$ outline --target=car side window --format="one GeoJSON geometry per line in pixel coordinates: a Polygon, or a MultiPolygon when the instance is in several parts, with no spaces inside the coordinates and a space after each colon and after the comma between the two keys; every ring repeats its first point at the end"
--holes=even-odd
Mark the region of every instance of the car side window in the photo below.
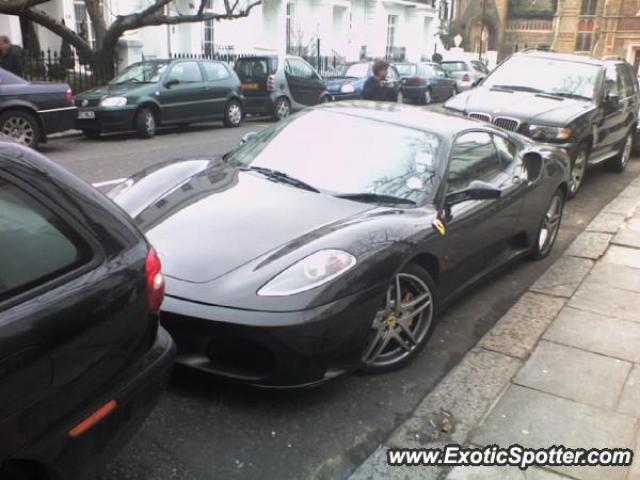
{"type": "Polygon", "coordinates": [[[86,263],[91,257],[89,248],[79,236],[58,216],[17,186],[0,177],[0,266],[0,303],[41,285],[86,263]]]}
{"type": "Polygon", "coordinates": [[[517,160],[517,148],[511,141],[499,135],[494,135],[493,137],[502,169],[506,171],[511,171],[516,166],[517,160]]]}
{"type": "Polygon", "coordinates": [[[447,177],[448,191],[454,192],[466,189],[472,181],[479,180],[494,184],[500,185],[504,176],[503,168],[491,134],[484,132],[468,132],[457,138],[453,146],[449,166],[449,172],[447,177]]]}
{"type": "Polygon", "coordinates": [[[286,73],[294,77],[308,79],[312,79],[316,77],[316,76],[312,68],[305,63],[299,60],[295,59],[289,59],[286,63],[286,73]]]}
{"type": "Polygon", "coordinates": [[[217,81],[227,79],[230,75],[228,71],[225,66],[219,63],[211,62],[204,62],[202,64],[208,81],[217,81]]]}
{"type": "Polygon", "coordinates": [[[202,74],[197,62],[182,62],[174,65],[169,75],[169,80],[177,80],[181,83],[191,83],[202,82],[203,80],[202,74]]]}
{"type": "Polygon", "coordinates": [[[622,88],[622,84],[618,70],[615,65],[608,65],[605,70],[605,96],[622,98],[623,94],[622,88]]]}
{"type": "Polygon", "coordinates": [[[630,73],[629,69],[624,65],[618,65],[618,74],[622,81],[624,94],[623,96],[626,98],[631,97],[636,93],[635,89],[634,80],[630,73]]]}
{"type": "Polygon", "coordinates": [[[400,78],[395,67],[391,66],[388,71],[387,78],[387,79],[391,81],[395,81],[399,79],[400,78]]]}

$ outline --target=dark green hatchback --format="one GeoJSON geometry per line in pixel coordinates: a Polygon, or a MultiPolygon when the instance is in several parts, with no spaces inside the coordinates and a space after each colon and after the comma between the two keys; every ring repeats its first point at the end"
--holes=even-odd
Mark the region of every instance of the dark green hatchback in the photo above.
{"type": "Polygon", "coordinates": [[[76,125],[88,138],[98,138],[102,132],[127,131],[134,130],[142,138],[154,137],[157,125],[187,125],[191,123],[220,120],[228,127],[238,127],[244,118],[244,100],[239,79],[231,67],[223,62],[192,59],[172,60],[149,60],[130,65],[108,84],[77,95],[74,100],[79,112],[76,125]]]}

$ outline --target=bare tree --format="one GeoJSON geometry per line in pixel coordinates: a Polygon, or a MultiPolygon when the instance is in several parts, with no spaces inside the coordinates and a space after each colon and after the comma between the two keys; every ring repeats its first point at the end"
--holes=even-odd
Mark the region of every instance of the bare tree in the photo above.
{"type": "Polygon", "coordinates": [[[236,19],[248,16],[252,9],[261,3],[261,0],[250,0],[240,7],[241,0],[224,0],[224,12],[212,12],[207,9],[208,0],[197,0],[196,7],[189,14],[171,13],[169,8],[176,0],[151,0],[149,5],[138,11],[125,15],[119,15],[108,25],[103,13],[100,0],[83,0],[94,30],[95,47],[85,38],[65,25],[63,19],[57,19],[38,7],[52,0],[0,0],[0,14],[16,15],[29,20],[46,28],[59,36],[75,48],[78,54],[93,67],[101,69],[106,74],[113,74],[113,61],[118,40],[125,32],[149,26],[170,25],[216,20],[236,19]]]}

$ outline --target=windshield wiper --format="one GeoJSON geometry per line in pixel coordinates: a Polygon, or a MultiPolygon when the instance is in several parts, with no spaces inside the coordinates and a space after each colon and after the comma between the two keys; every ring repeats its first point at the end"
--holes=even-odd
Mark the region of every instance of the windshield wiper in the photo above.
{"type": "Polygon", "coordinates": [[[286,183],[293,186],[313,192],[317,193],[321,192],[317,188],[303,181],[289,175],[283,172],[265,167],[255,166],[250,166],[248,167],[240,167],[240,170],[247,171],[255,171],[265,176],[271,180],[278,182],[286,183]]]}
{"type": "Polygon", "coordinates": [[[129,83],[143,83],[143,82],[135,78],[131,78],[123,81],[117,82],[115,83],[118,85],[129,83]]]}
{"type": "Polygon", "coordinates": [[[340,194],[334,195],[339,198],[369,203],[399,204],[414,205],[417,203],[409,199],[388,195],[372,193],[363,192],[361,193],[356,193],[340,194]]]}
{"type": "Polygon", "coordinates": [[[510,91],[517,91],[537,93],[544,93],[542,90],[531,87],[514,85],[494,85],[490,88],[495,89],[510,91]]]}
{"type": "Polygon", "coordinates": [[[568,92],[555,92],[549,95],[557,96],[558,97],[571,98],[576,99],[591,100],[591,98],[581,95],[568,92]]]}

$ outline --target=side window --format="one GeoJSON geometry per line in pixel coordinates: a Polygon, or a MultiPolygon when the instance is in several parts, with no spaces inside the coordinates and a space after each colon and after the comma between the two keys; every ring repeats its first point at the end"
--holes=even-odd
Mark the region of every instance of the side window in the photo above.
{"type": "Polygon", "coordinates": [[[25,192],[3,178],[0,178],[0,266],[0,302],[37,287],[80,266],[91,258],[90,251],[82,239],[69,228],[64,221],[25,192]]]}
{"type": "Polygon", "coordinates": [[[305,63],[299,60],[295,59],[289,59],[286,64],[287,68],[287,73],[292,76],[299,78],[310,79],[315,78],[315,74],[313,70],[305,63]]]}
{"type": "Polygon", "coordinates": [[[626,66],[621,64],[622,65],[618,65],[618,74],[622,80],[624,95],[622,95],[626,98],[631,97],[636,94],[635,85],[635,80],[632,76],[630,70],[626,66]]]}
{"type": "Polygon", "coordinates": [[[445,73],[443,69],[437,66],[433,66],[436,77],[441,78],[442,78],[446,77],[445,73]]]}
{"type": "Polygon", "coordinates": [[[395,81],[400,79],[399,75],[396,70],[395,67],[391,66],[388,71],[387,79],[391,81],[395,81]]]}
{"type": "Polygon", "coordinates": [[[202,63],[202,64],[208,81],[216,81],[223,80],[229,78],[229,73],[224,65],[220,63],[208,62],[202,63]]]}
{"type": "Polygon", "coordinates": [[[498,155],[500,163],[501,168],[506,171],[511,171],[516,165],[517,150],[515,145],[505,138],[498,135],[494,135],[494,140],[498,155]]]}
{"type": "Polygon", "coordinates": [[[169,75],[169,80],[177,80],[181,83],[189,83],[202,82],[203,80],[201,70],[196,62],[182,62],[174,65],[169,75]]]}
{"type": "Polygon", "coordinates": [[[473,180],[480,180],[494,184],[499,183],[504,173],[491,135],[483,132],[471,132],[462,135],[457,139],[452,149],[447,180],[449,193],[466,189],[473,180]]]}
{"type": "Polygon", "coordinates": [[[605,96],[610,96],[622,98],[622,85],[618,70],[615,65],[607,65],[605,72],[605,96]]]}

